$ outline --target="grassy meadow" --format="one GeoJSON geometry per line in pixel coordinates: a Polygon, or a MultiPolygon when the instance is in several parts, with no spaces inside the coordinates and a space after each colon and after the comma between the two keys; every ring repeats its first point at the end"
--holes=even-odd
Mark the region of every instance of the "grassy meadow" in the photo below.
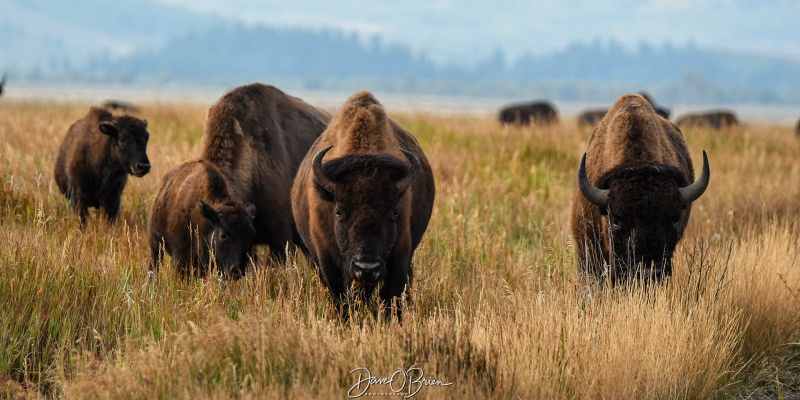
{"type": "Polygon", "coordinates": [[[773,398],[800,393],[800,140],[789,126],[753,124],[721,132],[690,130],[683,132],[698,170],[703,148],[709,153],[711,186],[694,205],[688,230],[676,253],[673,277],[658,287],[613,289],[590,284],[578,274],[568,226],[571,195],[579,161],[591,132],[580,129],[571,117],[552,127],[502,128],[492,117],[388,112],[417,137],[433,166],[438,194],[429,228],[414,258],[415,279],[403,324],[386,321],[363,309],[346,325],[337,320],[326,290],[302,254],[291,257],[285,265],[259,265],[240,281],[179,280],[168,261],[154,279],[147,278],[147,213],[163,174],[178,162],[197,157],[207,105],[159,103],[141,104],[151,135],[147,151],[153,166],[149,175],[128,180],[118,224],[109,228],[95,210],[84,232],[55,185],[52,169],[58,146],[69,126],[89,109],[85,104],[37,103],[3,100],[0,110],[0,398],[334,398],[387,394],[400,388],[406,370],[408,378],[402,391],[416,398],[607,398],[773,398]],[[368,372],[375,381],[356,385],[368,372]]]}

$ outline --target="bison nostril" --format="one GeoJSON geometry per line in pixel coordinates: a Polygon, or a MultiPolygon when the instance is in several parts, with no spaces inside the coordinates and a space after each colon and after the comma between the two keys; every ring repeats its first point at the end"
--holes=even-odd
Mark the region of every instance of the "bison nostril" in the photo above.
{"type": "Polygon", "coordinates": [[[143,170],[148,170],[151,168],[151,164],[149,163],[138,163],[137,166],[138,169],[143,170]]]}

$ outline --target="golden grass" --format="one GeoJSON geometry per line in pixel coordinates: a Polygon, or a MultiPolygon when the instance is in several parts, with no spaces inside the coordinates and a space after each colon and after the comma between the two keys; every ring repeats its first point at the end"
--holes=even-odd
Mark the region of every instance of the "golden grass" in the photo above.
{"type": "MultiPolygon", "coordinates": [[[[52,181],[52,166],[60,139],[88,107],[82,105],[4,101],[0,117],[0,269],[0,397],[133,398],[343,398],[357,382],[358,368],[366,368],[378,379],[417,366],[426,377],[452,386],[410,386],[422,398],[706,398],[797,393],[800,310],[800,144],[790,127],[761,124],[720,132],[697,130],[684,132],[695,160],[707,149],[713,174],[708,192],[696,202],[687,234],[677,250],[674,276],[658,287],[607,288],[588,285],[578,274],[567,223],[576,167],[590,135],[566,117],[559,126],[540,128],[502,128],[490,117],[413,113],[391,115],[418,137],[432,164],[437,184],[437,197],[430,226],[415,256],[415,280],[403,325],[376,319],[366,308],[356,312],[349,326],[337,322],[325,289],[302,256],[291,257],[285,266],[261,266],[239,281],[177,280],[168,262],[154,280],[147,277],[146,216],[162,175],[176,163],[197,156],[206,107],[183,104],[143,104],[143,116],[149,120],[151,173],[143,178],[131,178],[125,191],[119,225],[109,228],[95,214],[84,232],[52,181]]],[[[389,386],[373,384],[367,393],[388,393],[389,386]]]]}

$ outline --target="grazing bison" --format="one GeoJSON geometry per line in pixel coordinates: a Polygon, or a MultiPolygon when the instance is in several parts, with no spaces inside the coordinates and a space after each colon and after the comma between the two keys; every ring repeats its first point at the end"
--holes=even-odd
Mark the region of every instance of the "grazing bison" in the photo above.
{"type": "Polygon", "coordinates": [[[662,117],[668,119],[671,113],[669,109],[665,107],[660,106],[656,104],[651,96],[646,91],[642,91],[638,93],[647,100],[653,107],[656,113],[662,117]]]}
{"type": "Polygon", "coordinates": [[[336,308],[347,318],[347,292],[353,284],[363,300],[369,299],[374,289],[382,283],[379,294],[388,314],[395,313],[400,318],[404,291],[411,285],[413,275],[412,256],[426,229],[431,215],[435,192],[432,170],[425,155],[413,135],[390,119],[381,104],[367,91],[360,91],[349,98],[334,117],[329,126],[311,148],[300,166],[292,191],[292,208],[299,232],[311,259],[317,266],[322,281],[329,290],[336,308]],[[399,307],[393,308],[392,300],[399,300],[399,307]]]}
{"type": "Polygon", "coordinates": [[[689,113],[681,115],[676,121],[675,124],[682,129],[694,127],[708,128],[718,130],[737,126],[739,125],[739,121],[735,113],[729,110],[714,110],[710,111],[697,113],[689,113]]]}
{"type": "Polygon", "coordinates": [[[584,127],[594,127],[601,121],[608,111],[607,109],[590,109],[582,112],[577,116],[577,121],[579,126],[584,127]]]}
{"type": "Polygon", "coordinates": [[[238,278],[244,275],[255,231],[253,224],[255,206],[249,203],[244,204],[232,195],[227,181],[215,166],[202,160],[182,162],[167,173],[156,196],[150,212],[148,225],[151,260],[150,271],[157,270],[161,263],[164,252],[170,254],[177,271],[184,277],[192,274],[204,277],[213,265],[226,276],[238,278]]]}
{"type": "Polygon", "coordinates": [[[700,178],[695,182],[692,162],[681,132],[668,120],[658,117],[650,104],[642,96],[629,94],[621,96],[600,123],[592,136],[579,168],[577,185],[574,189],[571,226],[578,257],[584,270],[600,278],[607,277],[614,283],[637,277],[657,281],[672,273],[671,258],[676,245],[683,234],[690,215],[691,203],[702,195],[709,182],[710,172],[705,151],[703,155],[703,169],[700,178]]]}
{"type": "Polygon", "coordinates": [[[140,112],[139,108],[131,103],[115,100],[108,100],[103,103],[101,107],[112,110],[117,110],[123,112],[134,113],[138,113],[140,112]]]}
{"type": "Polygon", "coordinates": [[[87,115],[71,125],[61,145],[54,166],[55,179],[61,192],[67,197],[72,208],[80,217],[81,226],[85,225],[89,207],[102,208],[109,223],[114,223],[119,212],[121,195],[129,174],[139,177],[146,175],[151,167],[146,151],[149,134],[146,128],[147,122],[134,116],[126,114],[115,114],[110,110],[104,108],[92,107],[87,115]]]}
{"type": "Polygon", "coordinates": [[[532,123],[549,124],[558,122],[558,114],[555,107],[549,102],[545,101],[531,102],[533,103],[515,104],[509,105],[502,108],[499,113],[499,119],[502,124],[511,124],[528,125],[532,123]]]}
{"type": "Polygon", "coordinates": [[[287,244],[299,244],[291,210],[290,195],[294,176],[309,148],[324,130],[331,116],[325,111],[312,106],[299,99],[288,95],[273,86],[256,83],[234,88],[211,106],[208,112],[202,146],[201,158],[214,165],[228,181],[232,196],[245,203],[255,204],[256,210],[253,225],[256,231],[253,244],[268,244],[271,258],[280,262],[285,259],[287,244]]]}

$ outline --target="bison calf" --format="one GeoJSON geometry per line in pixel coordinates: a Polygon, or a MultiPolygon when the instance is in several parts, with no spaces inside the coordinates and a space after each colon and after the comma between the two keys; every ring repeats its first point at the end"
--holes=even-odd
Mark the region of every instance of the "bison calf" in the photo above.
{"type": "Polygon", "coordinates": [[[149,135],[146,121],[127,114],[117,115],[107,109],[92,107],[86,116],[72,124],[61,144],[54,167],[55,179],[61,192],[67,197],[72,208],[80,217],[81,226],[85,225],[89,207],[102,208],[105,212],[108,222],[113,224],[119,212],[121,195],[129,174],[139,177],[146,175],[151,167],[146,151],[149,135]]]}
{"type": "Polygon", "coordinates": [[[152,206],[148,224],[151,259],[150,270],[157,270],[161,263],[163,252],[170,254],[177,271],[184,277],[192,274],[204,277],[214,265],[226,276],[237,278],[243,276],[247,266],[255,230],[253,226],[255,205],[243,203],[231,195],[227,181],[215,166],[202,160],[182,162],[166,174],[152,206]]]}

